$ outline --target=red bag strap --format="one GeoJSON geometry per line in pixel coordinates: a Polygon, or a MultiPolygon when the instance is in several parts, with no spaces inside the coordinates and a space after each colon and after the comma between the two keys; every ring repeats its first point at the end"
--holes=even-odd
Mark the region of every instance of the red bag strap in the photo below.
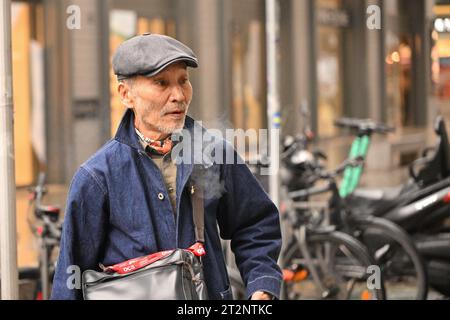
{"type": "MultiPolygon", "coordinates": [[[[105,272],[110,273],[127,274],[136,271],[160,260],[172,254],[176,250],[168,250],[155,253],[145,256],[128,260],[124,262],[111,266],[102,269],[105,272]]],[[[206,253],[203,244],[197,243],[186,250],[191,252],[195,255],[199,257],[204,256],[206,253]]]]}

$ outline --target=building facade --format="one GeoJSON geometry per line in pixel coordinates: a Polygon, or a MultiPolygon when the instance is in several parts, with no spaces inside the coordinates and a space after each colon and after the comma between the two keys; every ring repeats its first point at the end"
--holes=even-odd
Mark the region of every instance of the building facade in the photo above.
{"type": "MultiPolygon", "coordinates": [[[[57,183],[68,183],[77,167],[113,135],[123,111],[115,91],[116,81],[110,67],[112,53],[122,41],[137,34],[151,32],[171,35],[191,46],[199,57],[200,68],[192,72],[194,98],[190,113],[210,128],[267,128],[265,14],[265,0],[34,0],[13,2],[14,92],[16,115],[16,150],[17,184],[29,185],[44,162],[50,181],[57,183]],[[39,119],[44,119],[45,126],[38,127],[39,119]]],[[[395,145],[400,148],[394,165],[401,165],[402,151],[406,162],[408,152],[418,151],[426,139],[425,130],[437,111],[445,109],[446,85],[442,79],[445,75],[446,14],[445,3],[436,3],[432,0],[279,0],[280,24],[279,58],[283,134],[295,134],[303,125],[299,107],[308,107],[311,113],[311,124],[323,144],[336,146],[341,133],[334,128],[333,121],[342,116],[369,117],[398,127],[397,134],[379,147],[395,151],[395,145]],[[436,16],[443,18],[437,21],[438,29],[444,23],[444,30],[436,31],[436,16]]],[[[336,152],[336,159],[343,157],[348,144],[344,140],[341,152],[336,152]]]]}

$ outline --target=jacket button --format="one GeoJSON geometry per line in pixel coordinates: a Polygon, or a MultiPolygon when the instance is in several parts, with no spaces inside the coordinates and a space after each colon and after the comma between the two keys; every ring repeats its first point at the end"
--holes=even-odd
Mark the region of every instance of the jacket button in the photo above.
{"type": "Polygon", "coordinates": [[[158,199],[162,201],[163,199],[164,201],[164,195],[161,193],[158,194],[158,199]]]}

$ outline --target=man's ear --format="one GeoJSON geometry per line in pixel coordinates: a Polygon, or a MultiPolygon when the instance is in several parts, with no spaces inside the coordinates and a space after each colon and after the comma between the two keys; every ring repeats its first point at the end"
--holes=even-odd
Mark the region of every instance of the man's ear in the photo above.
{"type": "Polygon", "coordinates": [[[119,82],[117,89],[122,103],[126,107],[131,109],[134,108],[134,96],[131,91],[131,89],[128,84],[127,84],[123,82],[119,82]]]}

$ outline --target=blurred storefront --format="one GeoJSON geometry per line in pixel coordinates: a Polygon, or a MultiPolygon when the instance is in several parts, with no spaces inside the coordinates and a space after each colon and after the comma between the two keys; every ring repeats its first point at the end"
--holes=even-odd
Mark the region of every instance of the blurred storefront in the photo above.
{"type": "Polygon", "coordinates": [[[432,51],[432,72],[433,94],[435,98],[436,106],[436,113],[440,113],[446,116],[447,121],[450,121],[450,38],[450,1],[439,1],[434,8],[434,12],[436,17],[433,24],[432,37],[433,42],[432,51]]]}
{"type": "MultiPolygon", "coordinates": [[[[145,32],[169,34],[190,45],[199,56],[201,68],[192,72],[194,98],[190,113],[210,127],[222,129],[230,127],[259,129],[267,126],[266,105],[265,0],[31,0],[13,2],[14,85],[16,108],[16,137],[17,181],[19,185],[31,184],[39,168],[47,168],[51,182],[68,184],[77,167],[114,134],[124,110],[116,94],[116,81],[110,66],[112,53],[123,40],[145,32]],[[67,10],[71,4],[80,7],[80,29],[71,29],[65,24],[72,13],[67,10]]],[[[300,106],[309,106],[312,124],[320,140],[333,141],[341,135],[332,122],[341,116],[368,117],[395,125],[399,130],[399,136],[388,143],[402,145],[403,137],[410,129],[418,131],[429,123],[430,94],[449,100],[450,90],[445,76],[450,67],[450,40],[445,32],[433,31],[434,13],[432,0],[284,0],[280,2],[280,40],[281,102],[284,133],[297,133],[301,126],[300,106]],[[380,8],[381,29],[370,30],[367,25],[368,9],[371,4],[380,8]],[[431,56],[433,38],[435,45],[431,56]]],[[[445,25],[450,12],[436,11],[445,25]]]]}
{"type": "MultiPolygon", "coordinates": [[[[333,140],[341,134],[333,125],[334,120],[343,116],[368,117],[387,122],[398,129],[399,136],[391,143],[407,150],[416,148],[424,142],[419,136],[409,137],[407,133],[419,131],[429,123],[427,118],[429,86],[430,53],[429,25],[431,13],[429,9],[432,2],[427,0],[364,0],[293,0],[280,2],[280,27],[281,97],[284,133],[293,133],[300,129],[302,120],[299,110],[301,105],[308,105],[312,114],[312,125],[320,139],[333,140]],[[374,4],[380,8],[381,30],[370,30],[367,26],[367,7],[374,4]]],[[[177,0],[148,2],[115,0],[110,2],[110,30],[113,38],[116,34],[115,25],[126,28],[126,21],[131,22],[129,36],[147,31],[170,34],[190,43],[199,54],[203,69],[195,72],[193,82],[196,89],[192,113],[212,127],[233,127],[247,129],[257,129],[266,127],[266,93],[264,0],[234,1],[209,1],[195,0],[186,2],[177,0]],[[123,14],[134,16],[122,19],[116,17],[123,14]],[[122,22],[116,25],[114,18],[122,22]]],[[[111,80],[113,105],[111,129],[113,133],[122,108],[114,93],[115,82],[111,80]]],[[[345,152],[337,151],[337,158],[344,156],[345,152]]],[[[345,142],[341,150],[346,150],[345,142]]],[[[112,42],[110,49],[115,49],[112,42]]]]}
{"type": "Polygon", "coordinates": [[[426,98],[429,92],[430,83],[429,79],[430,54],[431,46],[429,30],[429,22],[426,16],[426,2],[420,1],[414,1],[414,7],[411,1],[405,0],[395,0],[393,1],[385,1],[385,13],[386,17],[385,26],[385,38],[384,43],[385,47],[386,79],[386,95],[387,99],[386,120],[397,128],[414,127],[426,125],[427,113],[427,107],[426,98]]]}
{"type": "Polygon", "coordinates": [[[317,32],[316,36],[317,46],[317,58],[316,62],[317,66],[317,118],[321,120],[317,130],[320,137],[329,137],[336,134],[335,128],[332,122],[343,115],[343,85],[345,64],[343,64],[344,60],[344,51],[343,47],[344,29],[350,27],[350,18],[347,12],[343,11],[343,2],[340,0],[321,0],[316,1],[317,19],[317,32]]]}
{"type": "MultiPolygon", "coordinates": [[[[380,169],[407,164],[413,158],[417,156],[426,139],[425,127],[429,126],[431,122],[429,111],[431,102],[431,32],[430,28],[433,18],[433,1],[425,0],[312,0],[308,1],[292,1],[290,10],[292,30],[290,37],[294,75],[291,95],[294,99],[286,104],[290,109],[289,116],[298,115],[297,108],[303,104],[309,105],[312,113],[313,125],[323,146],[333,152],[333,163],[337,162],[345,157],[348,147],[349,141],[340,138],[342,133],[333,126],[333,121],[341,116],[367,118],[385,122],[396,127],[396,133],[387,138],[374,139],[375,144],[372,149],[385,154],[383,161],[379,161],[374,165],[380,169]],[[378,19],[379,27],[372,27],[374,19],[378,19]],[[303,58],[299,63],[297,57],[303,58]]],[[[300,119],[287,119],[287,130],[295,132],[300,119]]]]}
{"type": "MultiPolygon", "coordinates": [[[[231,1],[207,1],[203,0],[185,1],[180,0],[164,1],[130,1],[112,0],[110,4],[110,57],[121,42],[135,35],[147,32],[166,34],[187,42],[199,56],[201,68],[193,72],[194,98],[190,112],[208,126],[221,129],[231,128],[258,129],[266,127],[265,54],[264,0],[231,1]]],[[[116,80],[111,70],[111,133],[113,135],[124,111],[116,92],[116,80]]]]}

